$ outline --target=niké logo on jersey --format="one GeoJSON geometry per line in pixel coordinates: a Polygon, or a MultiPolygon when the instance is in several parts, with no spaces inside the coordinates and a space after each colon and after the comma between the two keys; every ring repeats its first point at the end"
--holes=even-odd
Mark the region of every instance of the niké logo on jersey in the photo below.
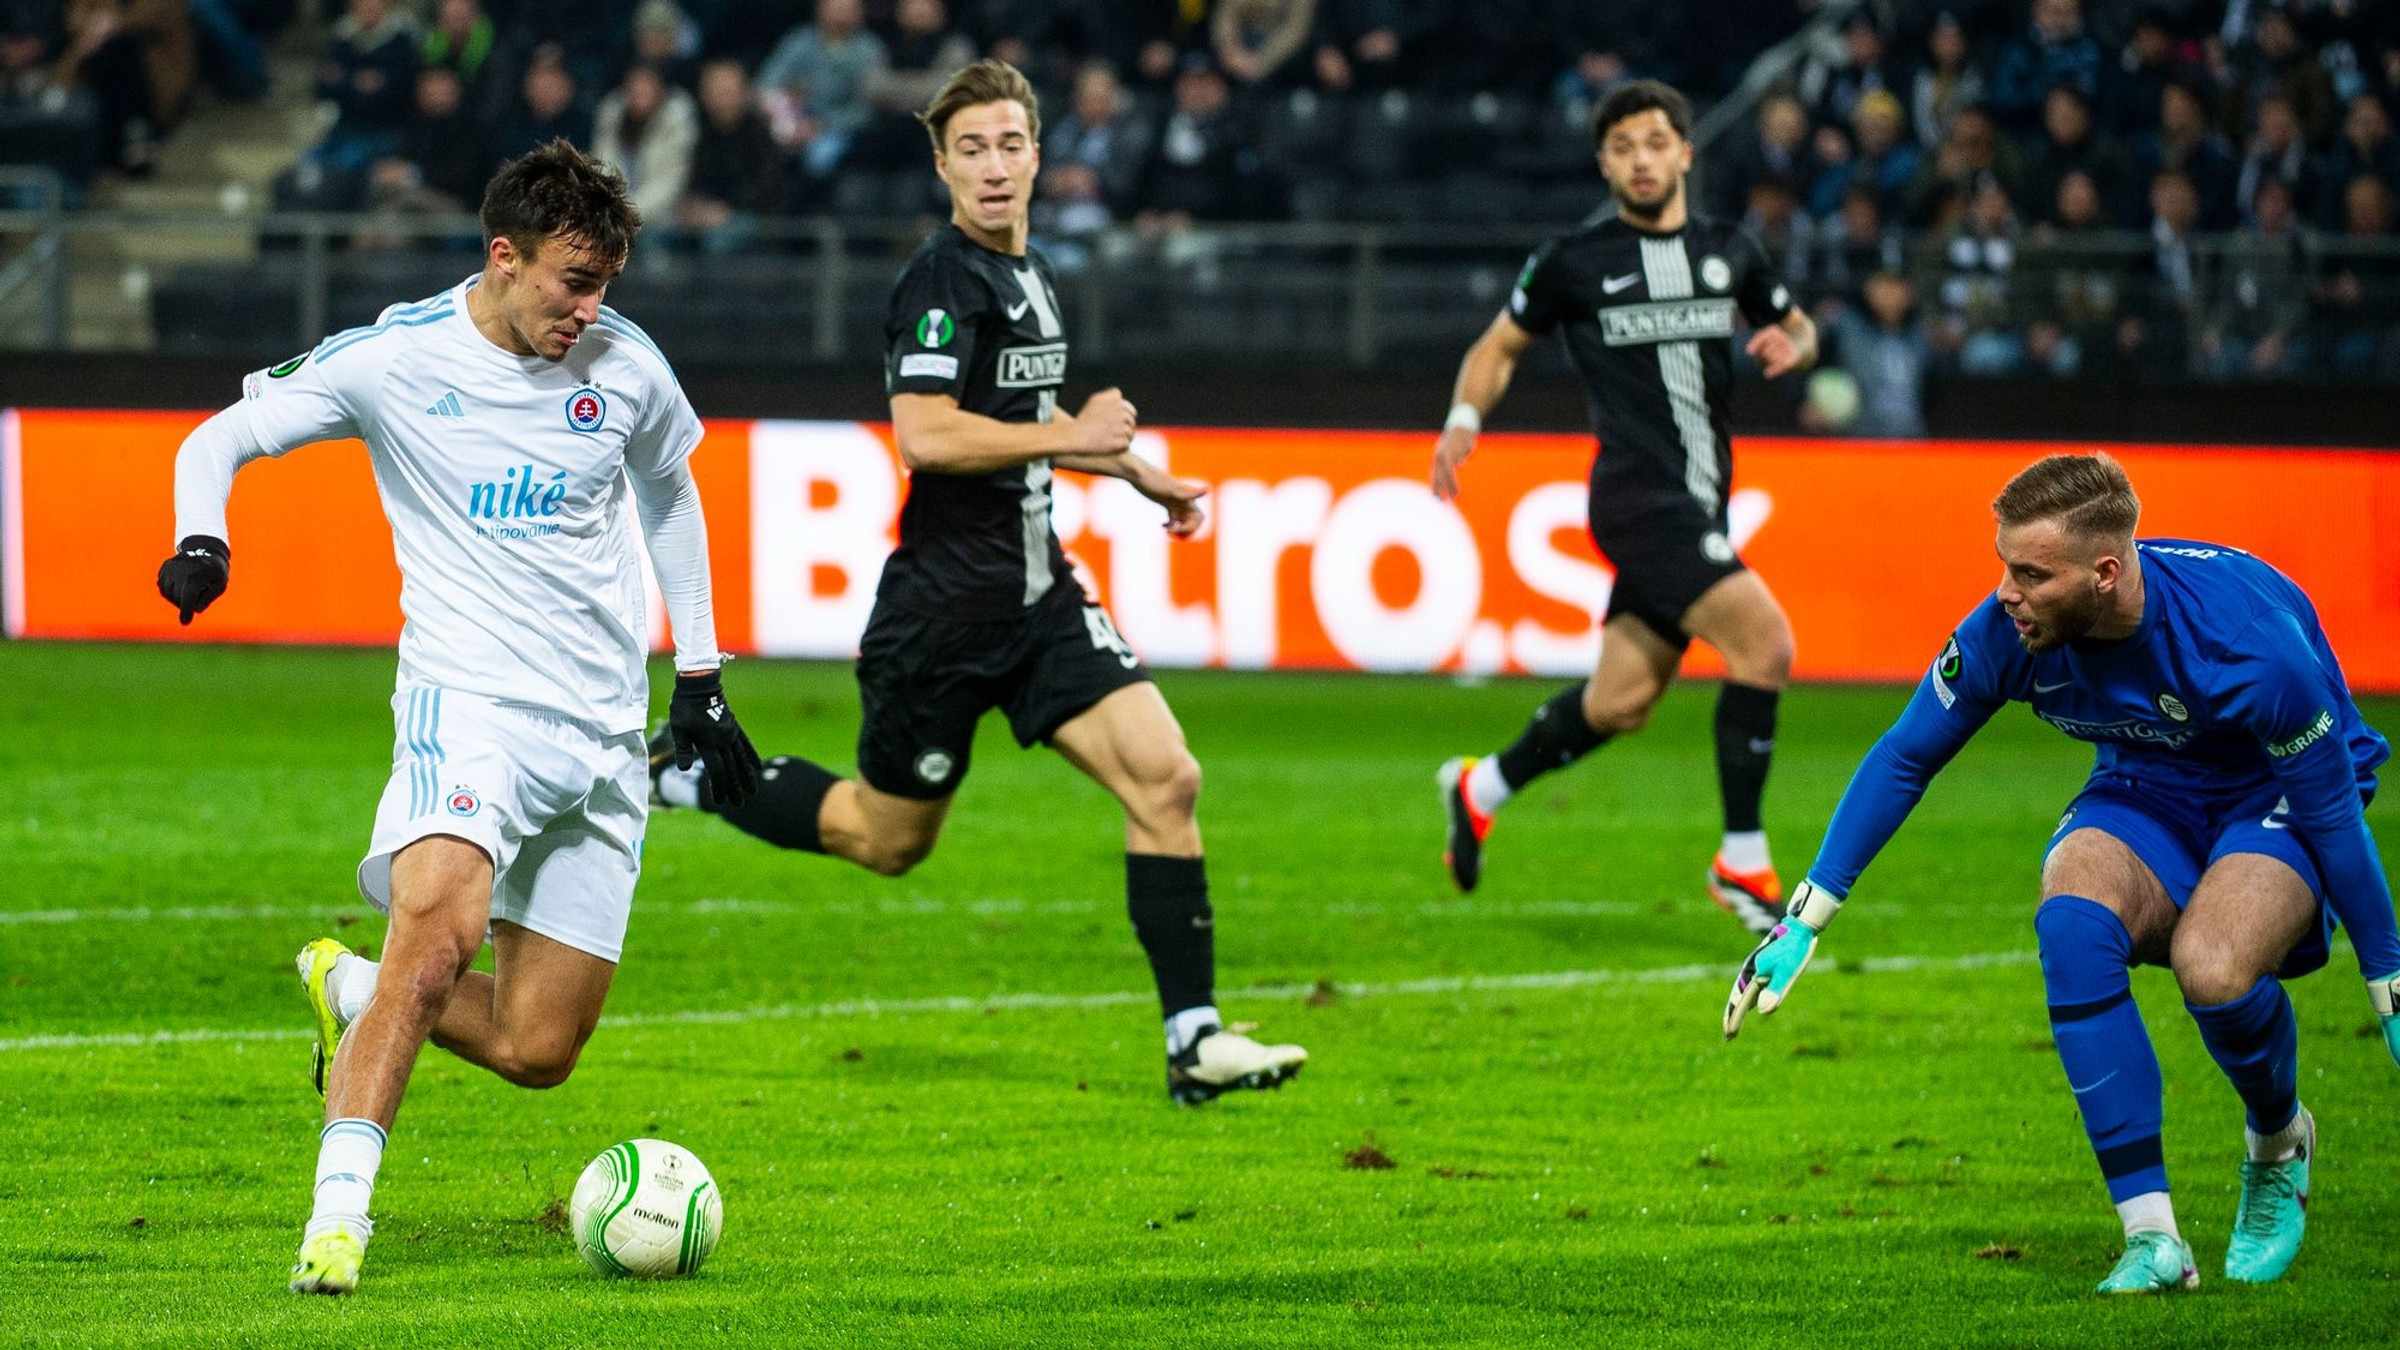
{"type": "Polygon", "coordinates": [[[502,520],[553,517],[559,514],[566,491],[567,474],[565,470],[555,471],[546,482],[537,480],[535,466],[529,464],[509,469],[501,481],[472,484],[469,491],[468,515],[477,520],[502,520]]]}

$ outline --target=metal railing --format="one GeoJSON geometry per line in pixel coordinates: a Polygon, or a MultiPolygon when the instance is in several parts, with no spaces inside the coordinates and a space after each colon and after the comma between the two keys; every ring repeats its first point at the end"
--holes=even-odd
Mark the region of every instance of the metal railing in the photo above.
{"type": "MultiPolygon", "coordinates": [[[[1487,226],[1275,223],[1210,226],[1154,238],[1124,227],[1081,238],[1041,241],[1059,270],[1079,362],[1230,354],[1372,368],[1396,358],[1446,366],[1498,311],[1528,249],[1574,224],[1571,220],[1487,226]]],[[[384,305],[447,286],[477,266],[479,225],[466,215],[60,211],[54,198],[46,210],[0,212],[0,244],[16,243],[0,269],[0,334],[31,334],[31,346],[152,350],[251,357],[287,355],[342,327],[368,322],[384,305]],[[80,273],[89,294],[137,296],[146,322],[134,333],[85,331],[69,308],[70,280],[80,273]],[[216,255],[216,261],[133,263],[147,240],[156,256],[216,255]],[[107,291],[112,272],[145,274],[107,291]],[[193,249],[209,235],[223,237],[223,248],[193,249]]],[[[803,370],[879,357],[887,286],[928,222],[821,218],[761,221],[741,251],[709,253],[700,238],[665,228],[648,231],[612,297],[686,364],[803,370]]],[[[1897,247],[1927,320],[1943,320],[1953,307],[1944,291],[1964,276],[1978,289],[1977,324],[2045,323],[2059,311],[2058,278],[2108,271],[2121,305],[2155,301],[2141,263],[2156,247],[2147,234],[2018,237],[2011,270],[1998,279],[1953,266],[1946,237],[1915,235],[1897,247]]],[[[2400,243],[2309,238],[2296,284],[2312,287],[2334,268],[2353,265],[2372,278],[2353,317],[2390,326],[2400,319],[2400,243]]],[[[2194,240],[2190,320],[2197,331],[2229,260],[2256,246],[2224,236],[2194,240]]],[[[1853,292],[1861,276],[1832,274],[1839,250],[1823,244],[1788,259],[1795,290],[1812,301],[1853,292]]]]}

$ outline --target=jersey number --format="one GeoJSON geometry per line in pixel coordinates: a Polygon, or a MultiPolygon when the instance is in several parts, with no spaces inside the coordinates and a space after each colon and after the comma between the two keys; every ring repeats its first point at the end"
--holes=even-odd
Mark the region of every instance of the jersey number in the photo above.
{"type": "Polygon", "coordinates": [[[1113,652],[1124,668],[1131,669],[1138,665],[1138,658],[1116,629],[1105,609],[1096,605],[1088,605],[1082,610],[1086,626],[1095,650],[1113,652]]]}

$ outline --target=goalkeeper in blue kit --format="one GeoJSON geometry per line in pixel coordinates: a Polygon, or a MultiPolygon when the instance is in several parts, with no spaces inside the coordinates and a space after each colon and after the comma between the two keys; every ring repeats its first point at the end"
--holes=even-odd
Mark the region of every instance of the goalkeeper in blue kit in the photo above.
{"type": "Polygon", "coordinates": [[[2127,1240],[2100,1293],[2147,1293],[2194,1287],[2198,1271],[2173,1215],[2161,1141],[2161,1073],[2128,980],[2134,963],[2170,965],[2204,1042],[2245,1106],[2247,1147],[2225,1275],[2246,1283],[2279,1279],[2301,1247],[2317,1123],[2297,1095],[2297,1026],[2281,981],[2324,966],[2335,922],[2347,927],[2388,1049],[2400,1061],[2400,924],[2363,810],[2391,748],[2361,717],[2307,595],[2271,566],[2237,549],[2191,541],[2133,538],[2140,505],[2122,470],[2105,455],[2054,455],[2025,468],[1994,501],[2003,581],[1958,627],[1900,716],[1855,772],[1786,918],[1741,967],[1725,1010],[1724,1035],[1781,1006],[1852,887],[1940,770],[2005,702],[2026,701],[2040,719],[2097,748],[2094,770],[2049,842],[2035,927],[2054,1041],[2127,1240]]]}

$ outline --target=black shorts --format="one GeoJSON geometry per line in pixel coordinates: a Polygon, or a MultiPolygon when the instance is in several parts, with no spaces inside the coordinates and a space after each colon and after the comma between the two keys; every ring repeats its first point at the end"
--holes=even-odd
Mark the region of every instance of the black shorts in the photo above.
{"type": "Polygon", "coordinates": [[[1004,710],[1021,747],[1047,742],[1059,727],[1118,689],[1150,680],[1147,670],[1118,633],[1106,611],[1070,583],[1057,588],[1022,615],[992,620],[962,620],[925,614],[879,600],[864,632],[856,673],[864,712],[857,751],[860,777],[878,791],[922,801],[953,795],[968,771],[977,723],[993,707],[1004,710]]]}
{"type": "Polygon", "coordinates": [[[1606,619],[1626,614],[1636,617],[1679,650],[1688,646],[1692,638],[1681,627],[1683,616],[1714,584],[1747,568],[1730,542],[1722,512],[1712,514],[1687,492],[1633,494],[1595,488],[1589,518],[1593,540],[1615,570],[1606,619]]]}

